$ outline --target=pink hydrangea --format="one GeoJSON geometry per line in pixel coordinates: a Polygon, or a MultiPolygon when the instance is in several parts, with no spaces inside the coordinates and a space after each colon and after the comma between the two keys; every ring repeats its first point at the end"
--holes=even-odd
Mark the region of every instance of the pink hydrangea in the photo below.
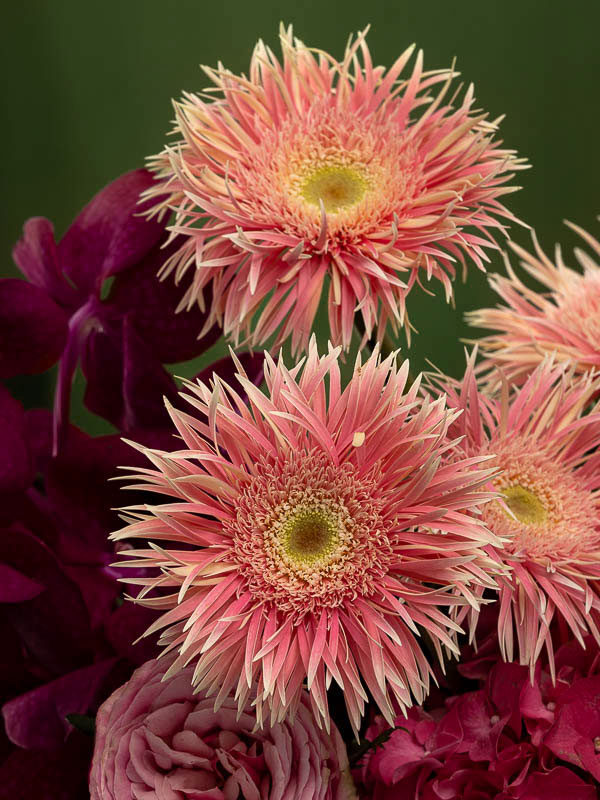
{"type": "Polygon", "coordinates": [[[256,714],[249,705],[239,714],[236,700],[229,697],[216,712],[213,701],[193,692],[191,680],[193,669],[187,668],[168,680],[164,679],[169,660],[152,660],[145,664],[103,704],[97,715],[95,748],[90,777],[91,800],[185,800],[308,800],[352,800],[356,794],[349,771],[345,745],[334,725],[328,735],[315,724],[307,694],[303,696],[293,720],[256,730],[256,714]]]}
{"type": "MultiPolygon", "coordinates": [[[[557,679],[554,685],[548,669],[538,664],[532,684],[526,667],[498,662],[481,683],[481,689],[448,698],[445,707],[431,710],[411,709],[407,718],[399,717],[394,721],[398,728],[381,747],[369,752],[355,772],[363,797],[373,800],[395,800],[400,796],[417,800],[483,800],[489,798],[536,800],[593,800],[597,792],[592,777],[598,779],[600,756],[595,752],[600,735],[599,720],[600,679],[597,658],[587,656],[578,644],[570,643],[557,650],[557,679]],[[587,780],[580,771],[571,769],[571,764],[589,773],[587,780]]],[[[365,736],[372,741],[388,727],[382,718],[376,718],[365,736]]]]}

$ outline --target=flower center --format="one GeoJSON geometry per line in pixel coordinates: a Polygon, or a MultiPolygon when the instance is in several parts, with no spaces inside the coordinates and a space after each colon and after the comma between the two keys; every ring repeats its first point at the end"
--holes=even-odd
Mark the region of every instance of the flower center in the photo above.
{"type": "Polygon", "coordinates": [[[347,598],[372,594],[382,575],[387,572],[391,551],[388,535],[392,522],[383,517],[384,501],[378,494],[378,473],[371,471],[363,476],[352,463],[332,464],[327,454],[316,451],[282,455],[274,460],[265,457],[254,466],[255,472],[240,494],[235,518],[224,523],[232,538],[234,556],[250,592],[259,599],[274,604],[283,611],[302,614],[318,608],[337,607],[347,598]]]}
{"type": "Polygon", "coordinates": [[[281,526],[280,539],[285,554],[291,562],[313,565],[317,562],[324,560],[335,551],[339,538],[336,521],[332,516],[325,511],[317,508],[307,508],[298,512],[291,517],[281,526]]]}
{"type": "Polygon", "coordinates": [[[503,471],[493,484],[504,499],[504,503],[491,503],[483,508],[483,517],[492,531],[505,540],[504,547],[510,553],[520,558],[525,557],[543,562],[571,560],[580,554],[598,548],[600,523],[600,517],[597,498],[587,485],[586,478],[545,451],[537,449],[526,437],[517,436],[509,442],[492,442],[489,452],[494,452],[497,464],[503,471]]]}
{"type": "Polygon", "coordinates": [[[335,213],[340,209],[355,205],[361,201],[368,187],[368,182],[365,178],[357,169],[345,166],[328,165],[319,168],[312,172],[304,181],[300,189],[301,196],[312,205],[319,206],[322,200],[326,212],[335,213]]]}
{"type": "Polygon", "coordinates": [[[542,524],[546,521],[548,514],[547,510],[544,504],[535,493],[518,484],[513,484],[502,489],[505,502],[509,509],[520,522],[527,525],[537,525],[542,524]]]}

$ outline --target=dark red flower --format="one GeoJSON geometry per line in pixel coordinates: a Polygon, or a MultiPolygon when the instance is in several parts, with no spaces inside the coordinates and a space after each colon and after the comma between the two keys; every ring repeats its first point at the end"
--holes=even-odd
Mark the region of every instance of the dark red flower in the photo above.
{"type": "MultiPolygon", "coordinates": [[[[566,643],[556,653],[557,677],[553,685],[548,669],[542,669],[539,662],[532,684],[527,667],[497,661],[481,683],[481,689],[450,697],[444,707],[430,711],[412,710],[406,719],[398,717],[394,723],[399,727],[379,749],[369,752],[355,772],[356,782],[361,784],[364,798],[371,800],[394,800],[400,796],[420,800],[556,800],[563,798],[590,800],[596,797],[595,781],[600,775],[600,676],[590,672],[598,671],[598,650],[590,640],[587,652],[574,643],[566,643]],[[567,762],[580,769],[570,769],[567,762]]],[[[387,728],[387,723],[378,717],[367,731],[366,738],[372,741],[387,728]]]]}
{"type": "Polygon", "coordinates": [[[122,431],[160,427],[166,420],[162,397],[175,395],[176,386],[162,364],[186,360],[201,354],[220,335],[216,327],[200,341],[196,336],[205,319],[199,308],[186,315],[175,314],[181,290],[170,281],[161,283],[156,274],[176,243],[164,248],[167,236],[163,223],[141,216],[145,206],[138,204],[140,193],[150,187],[154,179],[146,170],[134,170],[109,183],[82,211],[57,245],[51,223],[43,218],[32,218],[25,224],[23,237],[15,246],[13,256],[28,281],[0,280],[0,377],[41,372],[60,359],[58,388],[55,399],[55,436],[64,431],[68,415],[71,381],[79,362],[87,379],[85,401],[89,408],[109,420],[122,431]]]}

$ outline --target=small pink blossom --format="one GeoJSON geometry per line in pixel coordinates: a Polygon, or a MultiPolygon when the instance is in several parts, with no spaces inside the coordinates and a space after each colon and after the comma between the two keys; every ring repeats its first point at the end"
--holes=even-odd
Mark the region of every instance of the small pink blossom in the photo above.
{"type": "MultiPolygon", "coordinates": [[[[354,773],[364,800],[395,800],[401,796],[415,800],[483,800],[497,798],[504,800],[593,800],[596,796],[595,784],[567,766],[569,762],[597,778],[600,760],[595,748],[599,722],[600,676],[586,676],[586,672],[599,666],[593,660],[586,665],[585,650],[568,644],[558,649],[556,656],[558,671],[556,685],[552,684],[548,668],[538,664],[532,684],[527,667],[497,662],[481,684],[481,689],[448,698],[445,707],[431,710],[411,709],[407,718],[397,717],[394,724],[398,727],[381,747],[369,752],[354,773]]],[[[379,716],[365,733],[371,742],[389,726],[379,716]]]]}

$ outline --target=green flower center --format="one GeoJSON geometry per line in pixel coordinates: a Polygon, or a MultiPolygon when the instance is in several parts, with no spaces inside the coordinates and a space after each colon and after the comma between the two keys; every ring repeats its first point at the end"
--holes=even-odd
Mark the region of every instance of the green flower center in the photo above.
{"type": "Polygon", "coordinates": [[[341,209],[357,204],[363,197],[369,185],[364,176],[356,169],[344,166],[324,166],[314,171],[306,178],[301,187],[300,194],[308,203],[318,206],[322,200],[326,212],[334,213],[341,209]]]}
{"type": "Polygon", "coordinates": [[[528,525],[532,525],[541,524],[545,522],[548,515],[547,509],[538,496],[528,489],[518,484],[515,484],[501,489],[506,504],[518,520],[522,523],[528,525]]]}
{"type": "Polygon", "coordinates": [[[282,526],[279,535],[280,540],[283,550],[290,561],[297,564],[312,565],[330,556],[339,544],[338,523],[337,518],[320,508],[314,509],[308,508],[299,511],[288,519],[282,526]]]}

